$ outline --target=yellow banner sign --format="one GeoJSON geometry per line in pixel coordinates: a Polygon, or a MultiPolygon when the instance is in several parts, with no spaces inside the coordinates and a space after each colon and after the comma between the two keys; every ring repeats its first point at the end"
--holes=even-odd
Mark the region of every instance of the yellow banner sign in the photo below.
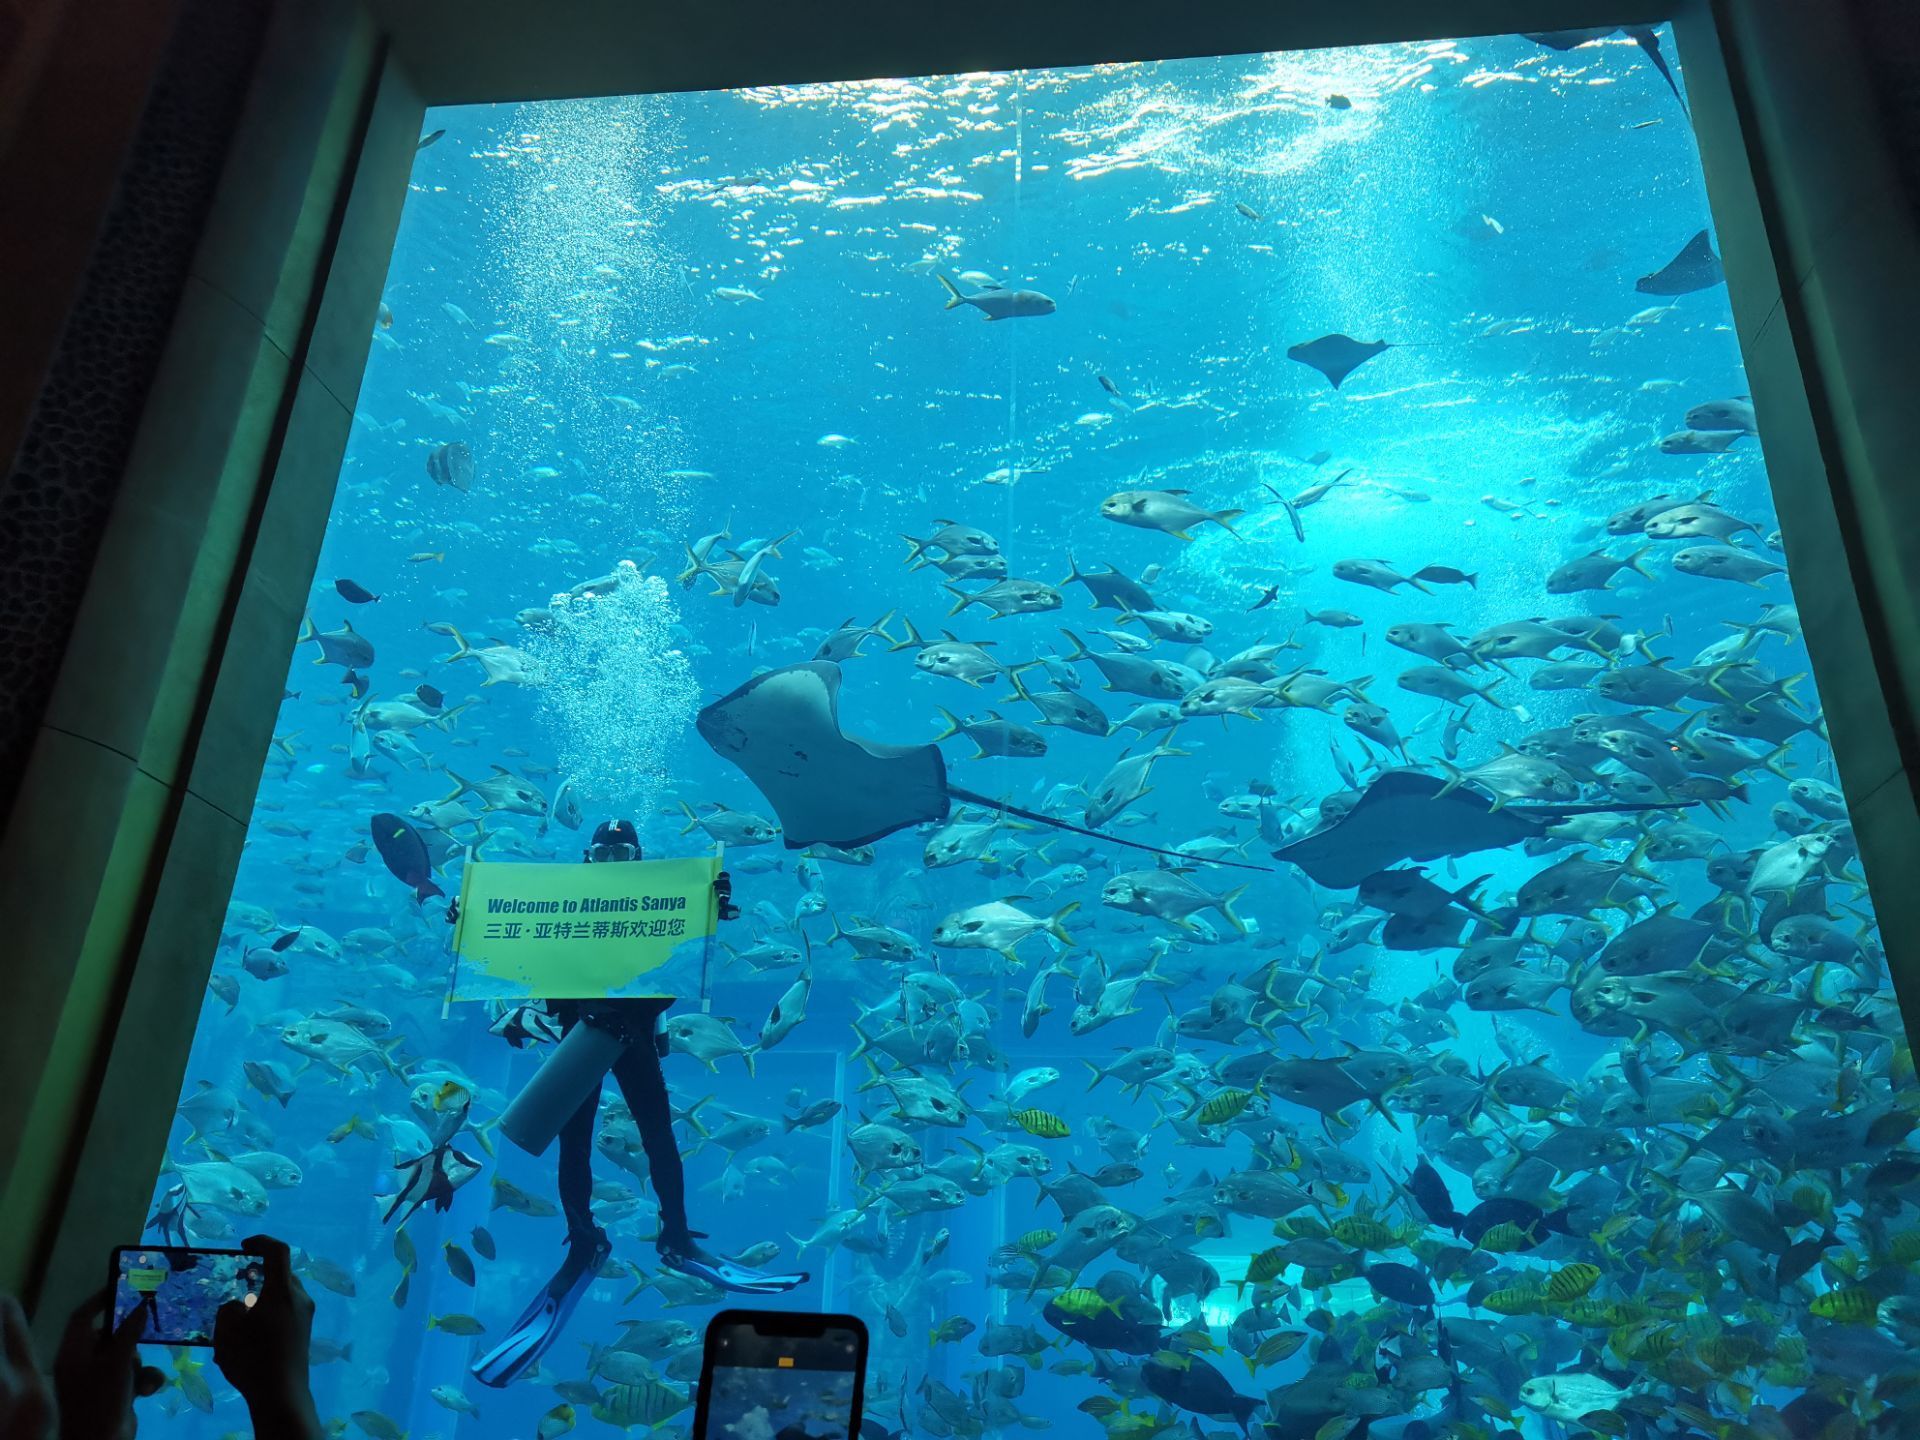
{"type": "Polygon", "coordinates": [[[723,862],[717,857],[593,864],[466,863],[462,877],[452,998],[457,1000],[572,999],[695,994],[701,982],[700,966],[718,917],[713,885],[723,862]]]}

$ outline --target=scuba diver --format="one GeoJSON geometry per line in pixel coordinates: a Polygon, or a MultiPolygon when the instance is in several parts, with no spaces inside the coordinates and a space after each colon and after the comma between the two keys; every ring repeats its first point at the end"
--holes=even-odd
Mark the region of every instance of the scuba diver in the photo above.
{"type": "MultiPolygon", "coordinates": [[[[672,1127],[674,1118],[661,1062],[669,1048],[659,1020],[675,1002],[674,996],[657,997],[529,1002],[503,1008],[492,1028],[517,1048],[537,1039],[557,1041],[555,1050],[502,1117],[501,1130],[522,1147],[538,1155],[558,1133],[558,1191],[567,1223],[566,1258],[500,1343],[475,1362],[471,1371],[484,1384],[502,1388],[525,1373],[555,1342],[586,1289],[612,1252],[610,1238],[593,1218],[591,1160],[603,1078],[611,1070],[639,1132],[659,1210],[658,1254],[661,1266],[736,1293],[778,1295],[807,1281],[808,1272],[770,1274],[714,1255],[697,1242],[709,1237],[688,1227],[682,1157],[672,1127]]],[[[636,826],[625,819],[600,823],[582,857],[589,863],[628,863],[642,858],[636,826]]],[[[737,919],[729,876],[723,871],[713,884],[720,920],[737,919]]],[[[457,902],[448,906],[448,919],[458,919],[457,902]]]]}

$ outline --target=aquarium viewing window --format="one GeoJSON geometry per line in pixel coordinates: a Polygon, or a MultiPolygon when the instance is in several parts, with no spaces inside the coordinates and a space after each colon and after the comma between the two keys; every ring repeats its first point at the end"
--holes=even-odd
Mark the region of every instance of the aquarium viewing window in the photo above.
{"type": "MultiPolygon", "coordinates": [[[[219,1244],[264,1228],[292,1240],[316,1310],[318,1406],[367,1434],[521,1435],[690,1424],[702,1323],[736,1288],[796,1281],[775,1304],[859,1313],[874,1333],[866,1409],[882,1430],[940,1437],[1099,1425],[1115,1440],[1265,1426],[1267,1436],[1854,1434],[1898,1404],[1915,1342],[1911,1063],[1810,667],[1671,33],[1625,29],[429,110],[320,558],[153,1201],[148,1240],[219,1244]],[[677,1001],[623,1012],[446,998],[463,868],[715,855],[738,908],[693,965],[638,986],[677,1001]],[[530,1154],[510,1113],[596,1023],[614,1081],[551,1114],[558,1141],[530,1154]],[[529,1302],[565,1295],[550,1348],[531,1339],[529,1302]]],[[[242,1407],[209,1373],[168,1393],[191,1434],[232,1430],[242,1407]]],[[[836,1416],[757,1412],[737,1440],[830,1440],[836,1416]]],[[[541,945],[620,941],[615,917],[530,919],[541,945]]]]}

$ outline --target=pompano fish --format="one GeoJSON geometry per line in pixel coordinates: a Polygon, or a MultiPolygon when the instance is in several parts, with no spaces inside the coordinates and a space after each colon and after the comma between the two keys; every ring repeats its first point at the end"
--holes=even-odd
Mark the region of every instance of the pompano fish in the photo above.
{"type": "Polygon", "coordinates": [[[1763,588],[1762,582],[1771,576],[1786,574],[1785,567],[1727,545],[1689,547],[1676,553],[1671,562],[1676,572],[1706,578],[1733,582],[1756,588],[1763,588]]]}
{"type": "Polygon", "coordinates": [[[969,292],[961,290],[956,282],[944,272],[936,272],[936,276],[949,295],[945,308],[949,310],[962,306],[971,306],[981,311],[988,322],[1005,319],[1048,315],[1056,311],[1056,303],[1051,297],[1034,290],[1010,290],[997,285],[984,286],[969,292]]]}
{"type": "Polygon", "coordinates": [[[1080,907],[1078,902],[1071,902],[1046,918],[1035,917],[1007,903],[995,901],[949,914],[934,930],[931,943],[942,948],[978,948],[998,951],[1013,965],[1021,963],[1015,949],[1021,941],[1035,934],[1044,932],[1068,947],[1074,943],[1063,924],[1064,918],[1080,907]]]}
{"type": "Polygon", "coordinates": [[[1185,490],[1141,490],[1117,492],[1101,502],[1100,513],[1104,518],[1133,527],[1158,530],[1186,541],[1193,538],[1188,532],[1199,524],[1209,522],[1237,536],[1231,523],[1245,512],[1237,508],[1209,511],[1191,503],[1185,490]]]}
{"type": "Polygon", "coordinates": [[[1102,779],[1087,792],[1085,824],[1092,829],[1102,828],[1115,816],[1150,792],[1149,780],[1151,769],[1156,761],[1190,753],[1162,744],[1152,750],[1118,760],[1102,779]]]}
{"type": "Polygon", "coordinates": [[[1151,610],[1129,611],[1116,622],[1123,625],[1135,620],[1159,639],[1176,643],[1199,644],[1214,632],[1214,624],[1203,617],[1185,612],[1151,610]]]}
{"type": "Polygon", "coordinates": [[[1101,903],[1116,909],[1153,916],[1184,928],[1196,911],[1214,909],[1239,933],[1246,934],[1246,925],[1233,911],[1232,904],[1248,887],[1242,886],[1223,895],[1211,894],[1186,876],[1171,870],[1136,870],[1116,875],[1102,888],[1101,903]]]}
{"type": "Polygon", "coordinates": [[[1390,593],[1400,585],[1409,585],[1424,592],[1431,593],[1427,583],[1416,578],[1399,574],[1388,561],[1374,559],[1343,559],[1335,562],[1330,569],[1335,578],[1390,593]]]}
{"type": "Polygon", "coordinates": [[[1028,727],[1004,720],[997,712],[989,711],[986,720],[960,719],[944,709],[938,709],[948,728],[935,737],[936,743],[962,734],[976,745],[976,759],[992,755],[1023,758],[1040,758],[1048,752],[1046,738],[1028,727]]]}
{"type": "Polygon", "coordinates": [[[1069,575],[1058,583],[1062,587],[1070,583],[1081,583],[1093,597],[1094,608],[1109,608],[1128,612],[1148,611],[1156,608],[1153,597],[1144,585],[1130,578],[1109,563],[1103,572],[1081,572],[1073,555],[1068,552],[1069,575]]]}
{"type": "Polygon", "coordinates": [[[951,584],[946,587],[956,600],[948,612],[950,616],[960,614],[971,606],[979,605],[988,610],[994,618],[1047,612],[1061,608],[1064,602],[1059,590],[1037,581],[1006,578],[979,591],[966,592],[951,584]]]}
{"type": "Polygon", "coordinates": [[[1107,690],[1139,695],[1149,699],[1178,701],[1205,680],[1195,670],[1172,662],[1116,652],[1094,652],[1072,631],[1062,631],[1074,647],[1067,659],[1071,662],[1091,660],[1107,680],[1107,690]]]}
{"type": "Polygon", "coordinates": [[[660,1026],[670,1049],[691,1055],[712,1070],[717,1070],[717,1059],[734,1055],[742,1060],[750,1077],[754,1072],[754,1049],[743,1044],[733,1032],[728,1022],[716,1016],[697,1013],[683,1013],[667,1017],[660,1026]]]}

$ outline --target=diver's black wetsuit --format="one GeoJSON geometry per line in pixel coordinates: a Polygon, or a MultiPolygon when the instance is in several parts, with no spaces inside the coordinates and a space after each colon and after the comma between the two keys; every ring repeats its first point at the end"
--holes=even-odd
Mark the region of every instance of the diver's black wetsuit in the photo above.
{"type": "MultiPolygon", "coordinates": [[[[543,1004],[560,1029],[561,1041],[582,1022],[613,1037],[621,1047],[610,1068],[628,1105],[648,1161],[650,1185],[657,1197],[660,1221],[657,1242],[662,1266],[724,1290],[755,1294],[782,1294],[810,1278],[805,1271],[771,1275],[704,1252],[697,1242],[705,1236],[689,1230],[682,1158],[673,1131],[673,1110],[661,1063],[668,1046],[659,1019],[676,1002],[672,996],[616,999],[550,999],[543,1004]]],[[[592,1160],[603,1081],[597,1079],[558,1131],[557,1184],[567,1224],[567,1257],[500,1342],[476,1360],[470,1370],[482,1383],[499,1388],[525,1376],[555,1342],[580,1298],[611,1254],[611,1240],[592,1215],[592,1160]]],[[[639,860],[638,836],[631,822],[609,822],[599,827],[584,858],[592,864],[639,860]]],[[[713,882],[719,919],[737,918],[729,877],[722,871],[713,882]]],[[[541,1036],[524,1027],[501,1030],[516,1047],[532,1038],[554,1038],[540,1025],[541,1036]]],[[[449,905],[448,920],[457,919],[457,906],[449,905]]]]}
{"type": "MultiPolygon", "coordinates": [[[[589,1009],[598,1020],[610,1021],[628,1043],[611,1068],[639,1132],[649,1169],[649,1181],[659,1203],[661,1234],[670,1247],[684,1248],[688,1235],[683,1163],[672,1125],[672,1109],[661,1062],[666,1046],[659,1027],[661,1017],[675,1002],[671,996],[633,999],[547,1002],[567,1034],[589,1009]]],[[[559,1130],[558,1186],[570,1236],[589,1237],[597,1227],[591,1213],[592,1185],[591,1163],[601,1091],[597,1086],[559,1130]]]]}

